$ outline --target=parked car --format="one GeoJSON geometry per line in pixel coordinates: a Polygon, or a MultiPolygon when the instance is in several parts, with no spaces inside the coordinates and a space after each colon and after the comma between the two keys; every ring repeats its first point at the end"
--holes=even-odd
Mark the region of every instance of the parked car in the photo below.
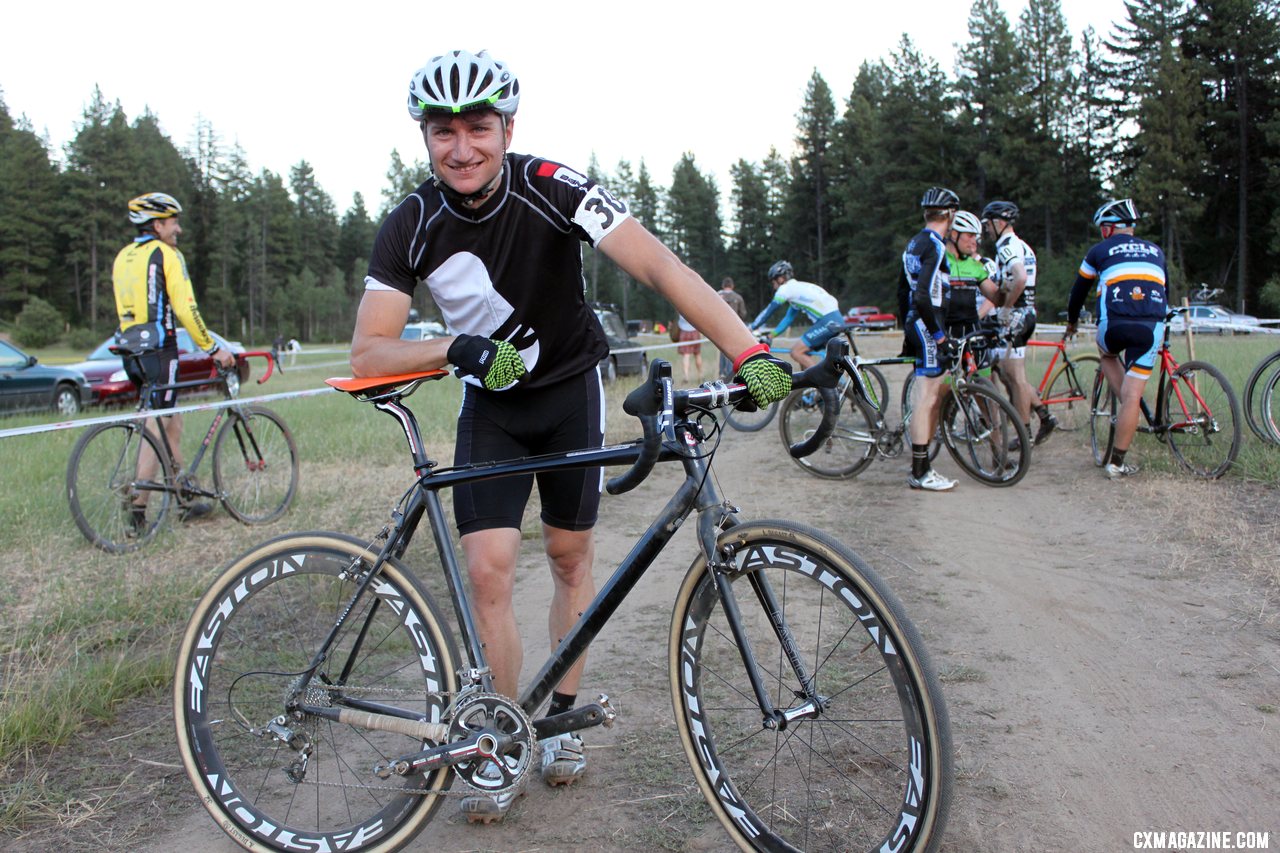
{"type": "Polygon", "coordinates": [[[856,306],[849,309],[846,315],[848,320],[856,323],[861,327],[867,329],[893,329],[897,324],[896,314],[882,312],[878,306],[856,306]]]}
{"type": "Polygon", "coordinates": [[[407,323],[401,335],[401,339],[405,340],[420,341],[445,336],[446,332],[442,323],[431,321],[413,322],[407,323]]]}
{"type": "Polygon", "coordinates": [[[1189,321],[1192,329],[1198,333],[1215,332],[1220,335],[1229,331],[1238,334],[1246,334],[1259,325],[1258,317],[1233,312],[1220,305],[1194,304],[1189,307],[1189,314],[1179,314],[1170,321],[1170,330],[1175,333],[1185,333],[1189,321]]]}
{"type": "Polygon", "coordinates": [[[644,374],[648,371],[648,361],[647,354],[639,349],[639,345],[632,340],[628,334],[627,326],[611,306],[601,303],[595,303],[592,307],[604,331],[611,352],[600,364],[601,374],[605,381],[614,381],[619,375],[644,374]]]}
{"type": "Polygon", "coordinates": [[[90,396],[86,376],[72,368],[40,365],[37,358],[29,355],[8,342],[0,341],[0,411],[8,412],[31,411],[54,411],[64,416],[76,415],[90,396]]]}
{"type": "MultiPolygon", "coordinates": [[[[138,399],[138,388],[126,375],[121,357],[109,351],[115,339],[109,338],[87,356],[85,361],[70,367],[83,373],[88,381],[90,394],[85,400],[96,405],[129,405],[138,399]]],[[[211,377],[214,372],[214,361],[208,354],[196,347],[185,329],[181,328],[177,331],[179,354],[178,381],[185,381],[211,377]]],[[[215,333],[211,333],[217,342],[236,356],[236,377],[240,383],[248,380],[250,371],[248,360],[243,357],[244,347],[238,342],[229,341],[215,333]]],[[[188,390],[198,392],[214,386],[199,386],[188,390]]]]}

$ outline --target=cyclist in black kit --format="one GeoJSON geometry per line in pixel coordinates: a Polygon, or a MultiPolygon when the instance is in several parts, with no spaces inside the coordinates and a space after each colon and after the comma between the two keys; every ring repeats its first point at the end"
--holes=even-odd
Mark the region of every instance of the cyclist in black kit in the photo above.
{"type": "MultiPolygon", "coordinates": [[[[595,245],[630,275],[662,294],[727,356],[759,406],[782,399],[791,389],[790,368],[759,345],[730,307],[705,282],[636,221],[622,202],[579,172],[552,160],[509,153],[520,83],[505,64],[483,52],[454,51],[432,59],[411,78],[407,109],[421,127],[433,175],[387,216],[375,241],[353,338],[351,364],[356,376],[390,375],[453,366],[466,383],[458,422],[455,465],[603,445],[604,421],[598,364],[609,352],[603,331],[584,297],[581,241],[595,245]],[[417,282],[424,281],[446,322],[449,336],[425,341],[400,341],[417,282]]],[[[523,652],[511,600],[522,518],[534,477],[479,482],[454,489],[454,511],[471,582],[480,637],[487,646],[497,691],[515,697],[523,652]]],[[[544,544],[555,586],[549,619],[554,646],[593,597],[593,538],[603,473],[593,469],[537,475],[544,544]]],[[[581,739],[570,733],[543,742],[542,776],[550,784],[570,784],[586,769],[581,739]]],[[[463,811],[472,819],[501,819],[517,794],[474,796],[463,799],[463,811]]],[[[582,672],[581,660],[554,692],[548,714],[572,708],[582,672]]]]}

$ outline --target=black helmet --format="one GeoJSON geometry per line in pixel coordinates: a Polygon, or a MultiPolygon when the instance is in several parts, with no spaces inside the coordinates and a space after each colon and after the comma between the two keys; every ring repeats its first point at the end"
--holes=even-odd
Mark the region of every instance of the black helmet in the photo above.
{"type": "Polygon", "coordinates": [[[1134,224],[1140,217],[1139,213],[1134,202],[1130,199],[1106,201],[1094,214],[1092,221],[1095,226],[1100,226],[1104,224],[1116,224],[1126,226],[1134,224]]]}
{"type": "Polygon", "coordinates": [[[921,208],[947,208],[958,210],[960,206],[959,196],[951,190],[944,187],[930,187],[924,194],[920,204],[921,208]]]}
{"type": "Polygon", "coordinates": [[[993,201],[984,206],[981,216],[982,220],[1000,219],[1006,222],[1012,223],[1018,218],[1019,210],[1016,204],[1008,201],[993,201]]]}
{"type": "Polygon", "coordinates": [[[793,277],[794,273],[792,265],[787,260],[780,260],[771,265],[768,271],[767,276],[770,281],[780,276],[793,277]]]}

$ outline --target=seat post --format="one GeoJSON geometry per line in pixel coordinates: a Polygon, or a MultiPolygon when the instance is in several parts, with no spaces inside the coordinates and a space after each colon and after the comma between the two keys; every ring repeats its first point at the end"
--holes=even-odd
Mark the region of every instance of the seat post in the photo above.
{"type": "Polygon", "coordinates": [[[409,445],[415,471],[420,477],[436,464],[427,455],[418,424],[411,410],[403,404],[401,397],[397,395],[384,400],[375,401],[375,407],[393,417],[400,423],[409,445]]]}

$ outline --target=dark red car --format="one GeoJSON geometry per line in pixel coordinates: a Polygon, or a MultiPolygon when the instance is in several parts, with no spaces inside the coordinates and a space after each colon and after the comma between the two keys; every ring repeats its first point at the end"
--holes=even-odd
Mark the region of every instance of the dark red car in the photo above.
{"type": "Polygon", "coordinates": [[[855,306],[848,311],[846,316],[848,320],[856,323],[863,328],[870,329],[893,329],[897,324],[896,314],[882,312],[877,306],[855,306]]]}
{"type": "MultiPolygon", "coordinates": [[[[93,351],[84,362],[66,366],[84,374],[89,384],[89,395],[85,402],[92,405],[132,404],[138,400],[138,389],[126,375],[121,358],[110,351],[113,339],[109,338],[93,351]]],[[[179,381],[194,380],[209,377],[213,374],[214,362],[209,355],[195,347],[186,329],[178,329],[179,360],[179,381]]],[[[236,374],[240,383],[249,379],[249,364],[243,356],[244,348],[240,343],[229,341],[214,333],[213,338],[222,346],[236,355],[236,374]]],[[[189,392],[199,392],[204,388],[185,389],[189,392]]]]}

